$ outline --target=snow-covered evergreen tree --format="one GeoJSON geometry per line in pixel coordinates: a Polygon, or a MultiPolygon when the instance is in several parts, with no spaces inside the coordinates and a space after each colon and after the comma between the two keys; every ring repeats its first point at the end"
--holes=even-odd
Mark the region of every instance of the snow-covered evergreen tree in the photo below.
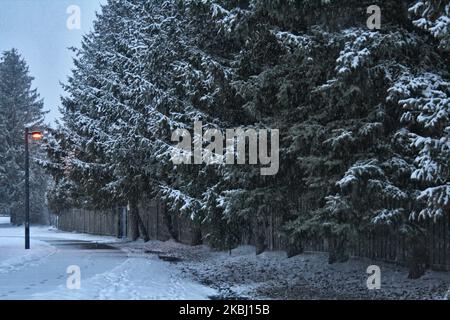
{"type": "Polygon", "coordinates": [[[409,11],[413,18],[414,25],[427,31],[440,42],[440,46],[443,50],[450,51],[450,2],[443,0],[425,0],[427,1],[418,0],[410,7],[409,11]]]}
{"type": "MultiPolygon", "coordinates": [[[[328,90],[341,82],[342,77],[369,72],[367,80],[360,79],[360,83],[368,80],[369,87],[364,90],[366,102],[369,91],[376,94],[373,106],[382,117],[375,123],[365,125],[358,133],[362,134],[367,128],[378,128],[379,132],[371,142],[374,153],[364,152],[359,160],[352,165],[343,178],[336,183],[338,194],[327,197],[326,211],[330,216],[324,225],[336,235],[357,239],[362,232],[375,229],[379,225],[387,225],[393,230],[403,232],[410,241],[411,257],[411,277],[421,276],[427,258],[423,251],[424,230],[418,218],[435,218],[448,212],[448,204],[446,196],[448,164],[445,159],[448,155],[446,149],[447,137],[445,129],[449,124],[448,111],[448,67],[445,56],[434,44],[421,34],[405,30],[398,27],[390,27],[395,32],[385,33],[367,33],[361,30],[363,36],[347,44],[337,60],[337,79],[329,80],[323,88],[328,90]]],[[[344,146],[340,140],[331,140],[341,147],[344,146]]]]}
{"type": "MultiPolygon", "coordinates": [[[[25,126],[33,124],[42,128],[43,114],[43,103],[36,90],[31,88],[33,79],[29,74],[28,65],[15,49],[4,52],[0,60],[0,182],[0,210],[6,210],[12,213],[12,223],[23,224],[24,174],[24,134],[25,126]]],[[[30,174],[31,205],[31,219],[35,222],[41,222],[40,217],[43,212],[45,201],[44,195],[46,191],[45,186],[46,179],[40,168],[32,166],[30,174]]],[[[31,150],[33,158],[38,156],[39,149],[32,145],[31,150]]]]}
{"type": "MultiPolygon", "coordinates": [[[[92,33],[86,36],[75,60],[76,67],[65,88],[69,95],[63,102],[64,121],[47,145],[51,161],[46,165],[55,173],[55,202],[69,200],[81,205],[129,204],[136,218],[135,230],[139,224],[138,203],[144,194],[164,197],[171,214],[186,214],[209,233],[200,235],[217,246],[229,248],[250,233],[262,250],[267,242],[263,229],[276,219],[284,222],[284,228],[275,231],[293,247],[292,254],[301,250],[303,241],[316,236],[329,237],[332,249],[330,260],[344,260],[346,248],[358,235],[383,223],[393,230],[400,228],[413,234],[420,229],[414,218],[437,217],[447,210],[448,170],[448,58],[429,35],[413,25],[424,26],[408,19],[408,9],[417,1],[337,1],[232,1],[210,0],[158,1],[130,0],[126,1],[107,1],[92,33]],[[261,176],[257,165],[174,165],[170,159],[172,149],[171,132],[181,128],[192,130],[194,120],[202,121],[204,129],[263,128],[280,130],[280,170],[276,176],[261,176]],[[367,6],[379,4],[383,13],[383,30],[372,31],[367,28],[367,6]]],[[[435,8],[444,22],[447,10],[440,1],[422,1],[409,12],[436,21],[425,8],[435,8]]],[[[445,32],[432,34],[445,44],[445,32]]]]}

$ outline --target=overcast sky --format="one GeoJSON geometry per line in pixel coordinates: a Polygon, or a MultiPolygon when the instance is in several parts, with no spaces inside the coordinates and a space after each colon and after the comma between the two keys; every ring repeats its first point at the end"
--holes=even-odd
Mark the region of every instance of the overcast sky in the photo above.
{"type": "Polygon", "coordinates": [[[79,47],[83,35],[91,30],[96,11],[100,11],[100,5],[106,3],[106,0],[0,0],[0,52],[16,47],[29,64],[31,75],[36,78],[32,86],[37,88],[45,103],[45,108],[50,111],[47,117],[47,122],[52,122],[59,117],[58,107],[60,103],[60,96],[64,94],[59,82],[65,82],[72,68],[72,53],[67,48],[72,46],[79,47]],[[68,6],[75,5],[79,7],[81,12],[81,29],[68,30],[67,21],[70,16],[67,12],[68,6]]]}

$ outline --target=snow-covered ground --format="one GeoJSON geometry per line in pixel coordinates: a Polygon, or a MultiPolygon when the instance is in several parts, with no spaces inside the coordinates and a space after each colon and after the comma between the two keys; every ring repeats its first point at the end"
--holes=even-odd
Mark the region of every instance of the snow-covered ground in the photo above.
{"type": "Polygon", "coordinates": [[[27,265],[35,265],[42,259],[55,253],[55,248],[45,242],[39,241],[35,241],[33,244],[33,250],[24,250],[24,236],[23,238],[24,231],[14,227],[14,234],[11,233],[12,228],[9,228],[10,217],[0,217],[0,235],[1,239],[0,244],[0,274],[8,273],[22,268],[27,265]],[[16,236],[18,232],[21,236],[16,236]]]}
{"type": "Polygon", "coordinates": [[[0,224],[9,224],[10,222],[10,217],[8,217],[0,216],[0,224]]]}
{"type": "Polygon", "coordinates": [[[14,227],[8,224],[4,218],[0,222],[0,300],[9,299],[43,299],[47,300],[60,299],[206,299],[210,296],[217,294],[216,290],[199,284],[185,276],[182,272],[169,263],[150,256],[129,254],[108,245],[120,241],[114,238],[62,232],[48,227],[31,227],[31,250],[24,250],[23,227],[14,227]],[[79,266],[81,273],[81,289],[68,289],[66,284],[68,277],[67,268],[74,265],[79,266]]]}
{"type": "Polygon", "coordinates": [[[2,237],[1,236],[0,245],[0,274],[8,273],[25,267],[34,265],[40,262],[44,258],[56,253],[56,248],[42,241],[35,241],[33,244],[33,250],[25,251],[24,248],[24,238],[8,237],[2,237]]]}
{"type": "Polygon", "coordinates": [[[413,280],[407,278],[408,272],[406,268],[386,263],[370,261],[365,259],[353,259],[346,263],[340,263],[329,265],[327,261],[327,253],[306,253],[288,259],[285,252],[265,252],[257,257],[253,246],[241,246],[229,252],[216,252],[205,246],[190,247],[171,241],[164,242],[152,241],[148,243],[125,243],[116,245],[136,254],[159,255],[174,257],[178,261],[175,265],[185,274],[194,280],[217,289],[218,293],[217,298],[268,299],[444,299],[450,284],[450,272],[428,272],[421,279],[413,280]],[[368,290],[367,285],[368,274],[366,273],[368,266],[376,264],[381,268],[381,290],[368,290]]]}
{"type": "Polygon", "coordinates": [[[390,264],[360,259],[354,259],[347,263],[328,265],[326,253],[307,253],[290,258],[283,252],[266,252],[256,257],[254,246],[241,246],[229,252],[216,252],[205,246],[190,247],[171,241],[130,242],[108,237],[63,232],[47,227],[31,227],[32,250],[23,250],[23,227],[11,227],[3,217],[0,221],[0,299],[197,299],[220,298],[246,299],[443,299],[450,285],[450,274],[446,272],[428,272],[419,280],[408,280],[406,268],[390,264]],[[81,271],[81,289],[71,291],[66,287],[67,269],[69,265],[78,265],[81,271]],[[368,266],[375,264],[381,268],[381,290],[368,290],[366,284],[368,275],[366,271],[368,266]]]}
{"type": "Polygon", "coordinates": [[[159,299],[170,300],[202,300],[217,294],[216,290],[212,289],[189,280],[179,271],[156,258],[144,258],[140,256],[129,258],[110,271],[97,275],[89,279],[83,281],[81,289],[69,291],[62,285],[56,290],[50,292],[34,294],[33,299],[93,299],[108,300],[112,299],[129,300],[155,300],[159,299]]]}

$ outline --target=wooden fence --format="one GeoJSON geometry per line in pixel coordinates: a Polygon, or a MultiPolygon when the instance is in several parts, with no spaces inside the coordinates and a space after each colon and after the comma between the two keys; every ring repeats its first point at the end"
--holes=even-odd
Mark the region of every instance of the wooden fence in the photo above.
{"type": "MultiPolygon", "coordinates": [[[[116,208],[111,210],[93,211],[78,209],[70,209],[59,214],[57,221],[57,227],[62,230],[121,237],[129,235],[130,231],[128,211],[123,208],[116,208]]],[[[198,240],[193,223],[189,219],[181,217],[169,219],[163,204],[158,201],[144,201],[145,205],[140,205],[140,213],[150,238],[163,241],[173,238],[185,244],[197,244],[198,240]]],[[[351,247],[351,255],[400,264],[406,264],[407,259],[408,245],[405,237],[387,230],[381,230],[376,232],[361,235],[358,242],[351,247]]],[[[423,225],[427,230],[426,244],[429,258],[430,269],[450,271],[450,221],[449,214],[436,221],[428,221],[423,225]]],[[[265,250],[283,250],[287,248],[286,242],[281,236],[279,231],[284,223],[281,218],[271,215],[264,221],[254,221],[251,225],[249,234],[244,234],[241,240],[242,244],[260,245],[261,239],[263,239],[265,250]]],[[[327,239],[319,238],[313,239],[304,244],[305,251],[328,251],[328,244],[327,239]]]]}
{"type": "MultiPolygon", "coordinates": [[[[352,253],[354,256],[365,257],[375,260],[380,260],[399,264],[403,264],[407,263],[408,243],[405,236],[388,230],[381,230],[379,231],[370,233],[361,236],[357,244],[353,246],[352,253]]],[[[426,231],[427,236],[425,239],[425,244],[429,262],[428,263],[432,270],[450,271],[450,215],[448,214],[434,222],[430,220],[423,223],[423,227],[426,231]]]]}
{"type": "MultiPolygon", "coordinates": [[[[50,219],[57,228],[64,231],[101,235],[121,237],[126,237],[131,234],[130,216],[130,212],[125,207],[119,207],[106,210],[100,210],[96,211],[81,209],[69,209],[62,212],[50,219]]],[[[168,216],[165,211],[165,207],[160,201],[152,200],[148,200],[139,205],[140,215],[151,239],[165,241],[172,238],[183,243],[190,244],[196,244],[196,240],[193,234],[193,224],[188,218],[180,217],[167,221],[168,216]]]]}
{"type": "MultiPolygon", "coordinates": [[[[409,246],[405,236],[387,229],[383,230],[381,229],[375,232],[359,235],[357,243],[351,245],[349,249],[350,256],[368,258],[374,260],[383,261],[403,265],[407,264],[409,246]]],[[[427,236],[425,240],[429,262],[428,263],[431,269],[441,271],[450,271],[450,214],[446,214],[435,222],[431,220],[424,222],[422,226],[426,231],[427,236]]],[[[255,234],[262,234],[264,238],[264,246],[269,250],[286,250],[288,246],[285,240],[281,237],[279,232],[284,224],[283,220],[277,217],[269,216],[264,222],[254,223],[252,235],[244,235],[241,243],[245,244],[258,245],[258,241],[255,234]]],[[[329,252],[329,247],[328,241],[322,237],[317,237],[303,243],[303,247],[306,251],[329,252]]]]}
{"type": "Polygon", "coordinates": [[[55,221],[56,223],[56,227],[61,230],[71,232],[77,232],[100,235],[113,236],[120,237],[120,208],[116,208],[109,210],[96,211],[81,209],[69,209],[60,213],[55,221]]]}

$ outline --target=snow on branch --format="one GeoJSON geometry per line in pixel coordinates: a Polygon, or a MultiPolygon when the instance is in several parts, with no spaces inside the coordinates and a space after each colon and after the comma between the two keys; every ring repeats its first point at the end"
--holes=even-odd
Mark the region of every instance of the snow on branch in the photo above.
{"type": "Polygon", "coordinates": [[[445,50],[450,50],[450,3],[443,1],[430,0],[424,1],[417,1],[409,10],[409,14],[413,16],[413,24],[419,28],[426,30],[434,37],[440,41],[440,47],[445,50]]]}

